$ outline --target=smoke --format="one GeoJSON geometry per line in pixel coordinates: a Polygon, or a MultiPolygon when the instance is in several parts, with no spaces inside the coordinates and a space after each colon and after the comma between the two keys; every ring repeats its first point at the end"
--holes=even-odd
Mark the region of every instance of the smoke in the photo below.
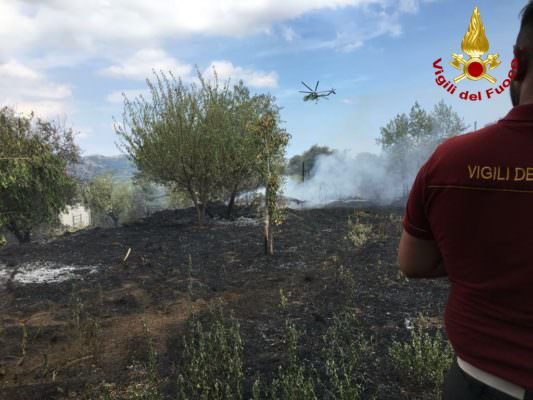
{"type": "Polygon", "coordinates": [[[430,156],[435,148],[435,144],[421,145],[415,148],[405,143],[398,143],[389,152],[378,155],[366,152],[354,154],[349,151],[336,151],[331,155],[321,155],[317,157],[314,168],[302,183],[301,178],[287,177],[283,195],[287,197],[305,201],[305,206],[321,206],[336,200],[358,199],[371,201],[383,206],[389,205],[397,201],[404,201],[421,166],[430,156]]]}

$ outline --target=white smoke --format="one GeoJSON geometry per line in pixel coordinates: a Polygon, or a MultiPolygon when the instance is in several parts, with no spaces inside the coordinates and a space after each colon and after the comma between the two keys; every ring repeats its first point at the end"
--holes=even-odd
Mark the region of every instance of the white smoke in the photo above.
{"type": "Polygon", "coordinates": [[[422,164],[429,158],[436,146],[421,146],[417,149],[397,147],[395,152],[377,155],[372,153],[365,152],[354,155],[348,151],[336,151],[330,155],[319,155],[316,159],[315,164],[309,175],[304,182],[293,177],[288,177],[283,191],[284,196],[297,199],[305,202],[305,206],[321,206],[336,200],[357,199],[369,200],[380,205],[388,205],[403,198],[407,195],[422,164]]]}

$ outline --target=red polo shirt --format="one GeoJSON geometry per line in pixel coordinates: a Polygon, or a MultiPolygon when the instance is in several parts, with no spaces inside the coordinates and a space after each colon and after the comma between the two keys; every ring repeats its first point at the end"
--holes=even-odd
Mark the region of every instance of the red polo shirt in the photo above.
{"type": "Polygon", "coordinates": [[[408,233],[418,238],[437,241],[451,285],[445,313],[445,326],[448,337],[456,353],[467,362],[487,372],[526,388],[533,388],[533,104],[514,107],[506,117],[495,124],[474,132],[450,138],[439,145],[417,174],[407,202],[403,226],[408,233]]]}

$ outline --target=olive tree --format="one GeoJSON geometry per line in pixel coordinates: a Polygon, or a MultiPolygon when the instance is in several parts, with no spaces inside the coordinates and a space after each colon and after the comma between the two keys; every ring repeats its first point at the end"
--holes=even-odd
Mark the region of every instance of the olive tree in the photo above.
{"type": "Polygon", "coordinates": [[[132,208],[133,192],[130,184],[113,182],[111,174],[105,174],[97,176],[90,180],[83,190],[83,198],[84,202],[91,210],[96,219],[102,220],[107,217],[112,221],[115,227],[119,225],[120,220],[124,218],[132,208]]]}
{"type": "Polygon", "coordinates": [[[228,199],[228,217],[236,196],[240,191],[258,188],[260,177],[256,166],[261,145],[258,138],[247,131],[246,127],[271,105],[263,100],[261,95],[252,95],[242,82],[230,88],[229,80],[221,84],[214,70],[214,79],[206,80],[198,70],[198,82],[185,86],[180,78],[176,79],[172,74],[154,73],[155,81],[146,80],[150,90],[150,100],[140,95],[133,102],[124,97],[123,123],[115,125],[117,134],[123,139],[122,147],[144,175],[176,191],[186,193],[196,209],[198,224],[204,224],[206,206],[209,201],[222,198],[228,199]]]}
{"type": "Polygon", "coordinates": [[[380,130],[381,135],[376,141],[382,148],[388,157],[390,173],[394,175],[398,181],[403,183],[403,196],[406,196],[408,191],[407,182],[409,176],[418,169],[439,144],[448,138],[465,132],[467,128],[463,120],[452,108],[441,101],[435,105],[431,112],[425,111],[416,101],[408,114],[398,114],[380,130]]]}
{"type": "Polygon", "coordinates": [[[79,161],[79,150],[73,140],[73,131],[51,122],[36,118],[33,113],[29,116],[17,115],[12,109],[5,107],[0,110],[0,228],[4,227],[13,233],[21,243],[30,242],[32,230],[39,225],[56,223],[60,212],[64,211],[67,204],[75,196],[76,182],[67,172],[67,166],[79,161]]]}

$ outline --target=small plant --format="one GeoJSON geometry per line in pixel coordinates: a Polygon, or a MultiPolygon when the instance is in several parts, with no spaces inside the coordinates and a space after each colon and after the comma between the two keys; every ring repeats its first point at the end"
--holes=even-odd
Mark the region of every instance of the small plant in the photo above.
{"type": "Polygon", "coordinates": [[[287,307],[288,301],[287,297],[285,296],[282,288],[279,289],[280,297],[280,303],[279,305],[281,310],[284,311],[285,311],[287,307]]]}
{"type": "Polygon", "coordinates": [[[298,333],[294,324],[286,320],[286,340],[289,362],[286,368],[279,366],[277,377],[274,378],[270,386],[269,399],[274,400],[316,400],[315,387],[315,381],[310,377],[306,377],[304,365],[299,363],[297,348],[298,333]]]}
{"type": "Polygon", "coordinates": [[[95,361],[99,361],[103,348],[102,333],[102,329],[100,324],[98,320],[92,317],[83,324],[82,329],[82,335],[84,340],[84,344],[88,347],[92,356],[95,361]]]}
{"type": "Polygon", "coordinates": [[[193,286],[192,275],[192,257],[189,253],[188,262],[188,290],[189,300],[192,301],[193,294],[192,291],[193,286]]]}
{"type": "Polygon", "coordinates": [[[389,219],[390,223],[395,229],[396,233],[400,234],[402,232],[403,228],[402,224],[403,220],[403,217],[400,215],[395,215],[391,213],[390,215],[389,213],[389,219]]]}
{"type": "Polygon", "coordinates": [[[410,342],[405,343],[393,342],[388,351],[394,366],[406,383],[414,385],[421,389],[427,388],[431,388],[436,399],[440,397],[440,390],[442,386],[444,378],[444,374],[450,367],[453,360],[453,350],[447,340],[444,344],[440,331],[438,329],[432,336],[428,331],[427,318],[422,313],[414,320],[410,334],[411,338],[410,342]]]}
{"type": "Polygon", "coordinates": [[[409,282],[409,278],[407,278],[407,277],[402,271],[398,270],[396,274],[396,281],[401,282],[399,283],[404,283],[409,282]]]}
{"type": "Polygon", "coordinates": [[[342,290],[344,294],[346,304],[349,306],[356,304],[357,284],[353,272],[348,268],[342,265],[339,267],[337,280],[342,282],[342,290]]]}
{"type": "Polygon", "coordinates": [[[148,351],[148,362],[146,366],[146,370],[148,371],[148,375],[149,381],[153,387],[157,388],[159,381],[159,375],[157,369],[157,353],[153,342],[153,338],[151,337],[149,329],[147,325],[146,320],[142,320],[144,335],[146,339],[148,351]]]}
{"type": "Polygon", "coordinates": [[[81,323],[81,316],[83,309],[83,304],[80,295],[79,289],[77,285],[73,283],[72,287],[69,304],[71,313],[71,321],[76,329],[79,331],[81,323]]]}
{"type": "Polygon", "coordinates": [[[42,353],[43,358],[43,362],[41,366],[40,378],[41,377],[45,377],[48,373],[49,369],[49,365],[48,354],[46,353],[42,353]]]}
{"type": "Polygon", "coordinates": [[[182,370],[178,377],[178,400],[195,400],[242,399],[243,369],[242,355],[243,351],[243,346],[239,330],[239,324],[234,318],[232,313],[229,319],[225,318],[220,300],[209,306],[206,324],[202,324],[196,315],[187,321],[186,332],[184,339],[184,349],[182,370]]]}
{"type": "Polygon", "coordinates": [[[257,377],[254,381],[252,388],[252,399],[250,400],[260,400],[260,384],[261,382],[260,377],[257,377]]]}
{"type": "Polygon", "coordinates": [[[26,324],[27,320],[23,321],[19,321],[19,322],[21,326],[22,333],[21,340],[21,357],[19,361],[18,360],[18,365],[21,365],[23,362],[27,353],[28,339],[28,332],[26,324]]]}
{"type": "Polygon", "coordinates": [[[356,400],[361,398],[367,377],[366,370],[368,360],[372,358],[372,353],[374,349],[375,345],[372,338],[368,341],[362,333],[358,332],[360,324],[356,317],[352,312],[344,311],[339,315],[335,315],[333,324],[322,338],[324,345],[322,353],[326,368],[326,373],[329,381],[325,391],[330,394],[332,398],[340,400],[356,400]]]}
{"type": "Polygon", "coordinates": [[[359,248],[363,246],[370,240],[373,238],[373,230],[370,224],[361,223],[357,215],[354,222],[351,218],[348,218],[348,233],[346,237],[349,240],[353,243],[355,247],[359,248]]]}

